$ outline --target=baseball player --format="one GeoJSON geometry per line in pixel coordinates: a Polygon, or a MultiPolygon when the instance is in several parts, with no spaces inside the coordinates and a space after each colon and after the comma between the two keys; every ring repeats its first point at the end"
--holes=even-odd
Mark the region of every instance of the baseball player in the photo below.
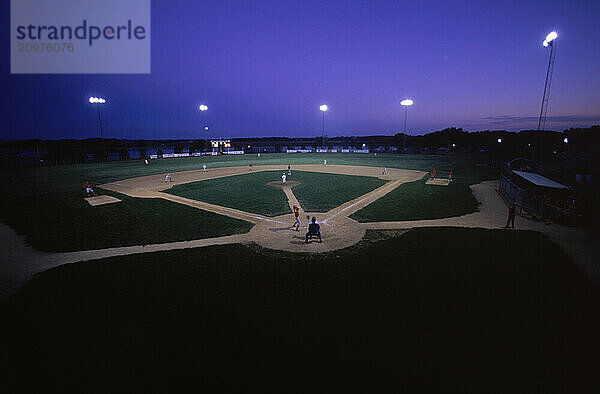
{"type": "Polygon", "coordinates": [[[291,169],[291,164],[288,164],[288,175],[291,175],[292,174],[291,169]]]}
{"type": "Polygon", "coordinates": [[[207,171],[207,167],[206,164],[203,164],[202,169],[203,167],[203,172],[206,172],[207,171]]]}
{"type": "Polygon", "coordinates": [[[325,159],[323,163],[324,166],[327,166],[327,160],[325,159]]]}
{"type": "Polygon", "coordinates": [[[86,182],[83,186],[85,190],[87,197],[96,195],[90,184],[89,181],[86,181],[86,182]]]}
{"type": "Polygon", "coordinates": [[[165,179],[165,183],[168,182],[172,182],[171,174],[169,172],[167,175],[166,173],[165,179]]]}
{"type": "Polygon", "coordinates": [[[286,182],[287,177],[285,173],[283,173],[281,179],[282,177],[282,184],[285,184],[286,182]]]}
{"type": "Polygon", "coordinates": [[[296,227],[296,231],[299,231],[299,228],[301,224],[301,222],[299,218],[299,209],[295,204],[293,207],[293,212],[295,217],[295,221],[293,225],[290,227],[296,227]]]}
{"type": "Polygon", "coordinates": [[[253,171],[253,165],[251,162],[249,165],[249,170],[252,171],[253,171]]]}
{"type": "Polygon", "coordinates": [[[150,164],[148,163],[148,159],[145,159],[144,161],[146,165],[150,164]]]}
{"type": "Polygon", "coordinates": [[[384,167],[382,173],[382,175],[387,175],[388,173],[387,169],[388,168],[384,167]]]}

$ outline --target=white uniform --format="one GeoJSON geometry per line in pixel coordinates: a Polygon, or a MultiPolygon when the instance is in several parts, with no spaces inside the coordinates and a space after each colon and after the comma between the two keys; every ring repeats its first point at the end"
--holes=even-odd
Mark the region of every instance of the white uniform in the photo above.
{"type": "Polygon", "coordinates": [[[148,165],[148,160],[146,159],[144,160],[146,165],[148,165]]]}
{"type": "Polygon", "coordinates": [[[168,173],[165,177],[165,182],[169,182],[172,181],[170,173],[168,173]]]}
{"type": "Polygon", "coordinates": [[[327,164],[327,160],[323,160],[325,161],[323,163],[325,167],[327,164]]]}
{"type": "Polygon", "coordinates": [[[282,183],[285,184],[286,182],[287,177],[285,173],[283,173],[281,179],[282,177],[282,183]]]}
{"type": "Polygon", "coordinates": [[[388,171],[387,173],[387,169],[388,168],[384,167],[382,173],[382,174],[387,175],[388,171]]]}
{"type": "Polygon", "coordinates": [[[207,167],[205,163],[203,166],[203,171],[206,172],[207,171],[207,167]]]}

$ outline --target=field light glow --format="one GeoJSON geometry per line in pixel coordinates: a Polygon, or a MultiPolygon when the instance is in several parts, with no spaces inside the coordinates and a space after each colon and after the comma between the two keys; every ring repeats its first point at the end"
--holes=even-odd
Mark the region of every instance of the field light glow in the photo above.
{"type": "Polygon", "coordinates": [[[413,100],[407,99],[400,101],[401,106],[402,105],[405,106],[409,106],[413,105],[413,100]]]}
{"type": "Polygon", "coordinates": [[[554,31],[552,31],[552,32],[548,34],[545,40],[545,41],[549,43],[557,38],[557,33],[554,31]]]}
{"type": "Polygon", "coordinates": [[[502,139],[500,138],[498,138],[497,141],[498,143],[502,143],[502,139]]]}
{"type": "Polygon", "coordinates": [[[564,143],[568,144],[569,142],[568,137],[565,137],[563,141],[564,143]]]}
{"type": "Polygon", "coordinates": [[[326,105],[322,105],[318,108],[322,111],[324,111],[324,112],[328,110],[328,106],[326,105]]]}
{"type": "Polygon", "coordinates": [[[101,103],[106,103],[106,100],[102,98],[94,97],[90,97],[88,101],[93,104],[94,103],[98,104],[101,103]]]}
{"type": "Polygon", "coordinates": [[[205,105],[200,105],[199,108],[201,111],[205,111],[209,108],[205,105]]]}

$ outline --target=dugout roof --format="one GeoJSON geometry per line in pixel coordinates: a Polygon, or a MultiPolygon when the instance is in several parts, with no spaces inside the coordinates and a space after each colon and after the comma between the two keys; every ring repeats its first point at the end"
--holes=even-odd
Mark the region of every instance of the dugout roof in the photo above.
{"type": "Polygon", "coordinates": [[[535,173],[520,171],[513,171],[513,173],[517,175],[531,183],[537,186],[553,188],[560,189],[565,189],[568,187],[543,176],[539,174],[535,173]]]}

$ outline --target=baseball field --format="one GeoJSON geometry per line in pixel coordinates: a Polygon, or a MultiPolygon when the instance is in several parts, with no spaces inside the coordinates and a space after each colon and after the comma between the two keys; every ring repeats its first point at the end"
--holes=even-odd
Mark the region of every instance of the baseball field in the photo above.
{"type": "Polygon", "coordinates": [[[3,171],[0,187],[2,318],[2,368],[7,384],[28,391],[109,391],[117,385],[127,392],[176,390],[183,383],[211,391],[377,391],[391,387],[425,391],[454,388],[469,375],[470,391],[549,391],[556,388],[590,387],[600,348],[596,336],[600,323],[595,311],[600,300],[596,270],[597,244],[582,230],[545,225],[518,217],[516,230],[504,230],[506,206],[496,191],[499,171],[477,157],[369,154],[275,154],[164,159],[53,167],[3,171]],[[318,220],[323,241],[305,239],[309,217],[318,220]],[[81,185],[89,180],[99,198],[87,200],[81,185]],[[300,230],[293,230],[293,205],[300,207],[300,230]],[[427,173],[434,167],[442,180],[432,184],[427,173]],[[453,182],[444,180],[451,169],[453,182]]]}

